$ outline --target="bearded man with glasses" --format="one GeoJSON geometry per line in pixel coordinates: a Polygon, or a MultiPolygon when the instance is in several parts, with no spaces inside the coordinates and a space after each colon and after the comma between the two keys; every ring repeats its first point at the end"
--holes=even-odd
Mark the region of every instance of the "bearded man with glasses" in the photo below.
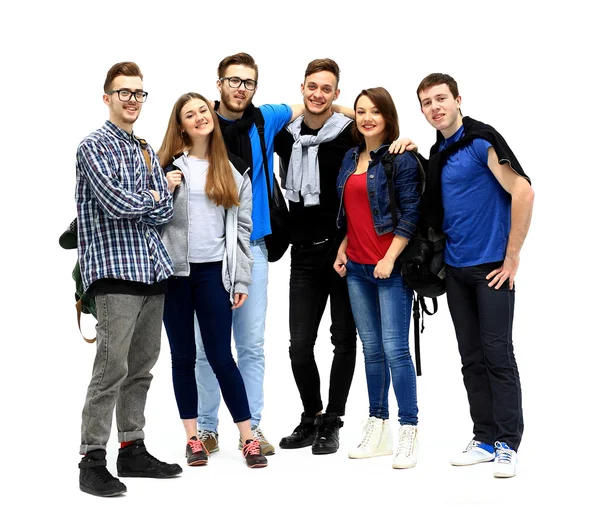
{"type": "MultiPolygon", "coordinates": [[[[265,363],[264,352],[264,337],[267,305],[268,253],[264,238],[271,233],[271,229],[266,177],[270,183],[269,188],[273,189],[273,163],[274,137],[287,123],[296,118],[303,112],[303,105],[269,104],[257,108],[251,103],[257,89],[258,68],[252,56],[246,53],[239,53],[225,58],[219,63],[217,87],[220,93],[220,101],[215,101],[215,108],[219,117],[219,122],[228,151],[242,159],[252,171],[252,219],[251,250],[254,260],[252,279],[247,302],[233,313],[233,334],[237,352],[238,366],[245,384],[251,415],[251,423],[255,438],[259,441],[264,455],[272,455],[275,449],[262,432],[260,425],[264,402],[263,389],[265,363]],[[267,162],[263,160],[260,138],[256,124],[257,110],[261,113],[264,120],[264,138],[267,162]]],[[[197,356],[196,369],[199,402],[198,415],[199,437],[211,453],[219,450],[218,439],[218,410],[220,403],[219,385],[205,355],[199,328],[196,321],[196,344],[197,356]]]]}

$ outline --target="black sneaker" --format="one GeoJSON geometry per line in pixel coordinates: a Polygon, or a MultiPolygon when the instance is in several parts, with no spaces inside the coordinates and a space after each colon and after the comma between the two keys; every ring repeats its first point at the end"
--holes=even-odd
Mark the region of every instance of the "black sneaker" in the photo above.
{"type": "Polygon", "coordinates": [[[337,452],[339,445],[339,430],[343,425],[343,421],[338,417],[334,415],[329,415],[325,414],[320,425],[319,425],[316,436],[312,445],[312,453],[317,455],[322,454],[329,454],[337,452]]]}
{"type": "Polygon", "coordinates": [[[242,449],[242,452],[245,459],[248,467],[253,468],[259,468],[266,467],[268,464],[267,458],[262,453],[259,441],[256,439],[250,440],[246,440],[245,444],[242,449]]]}
{"type": "Polygon", "coordinates": [[[196,436],[191,437],[186,446],[186,456],[188,465],[193,466],[206,465],[208,461],[209,454],[205,445],[202,440],[198,440],[196,436]]]}
{"type": "Polygon", "coordinates": [[[278,446],[283,449],[294,449],[306,447],[312,445],[317,434],[317,430],[322,418],[321,415],[314,417],[307,416],[302,412],[300,424],[296,427],[291,435],[282,438],[278,446]]]}
{"type": "Polygon", "coordinates": [[[116,496],[125,493],[127,490],[126,486],[111,474],[107,469],[106,454],[105,450],[98,449],[89,452],[84,456],[79,464],[80,472],[79,479],[80,489],[84,492],[93,495],[105,497],[116,496]]]}
{"type": "Polygon", "coordinates": [[[159,478],[167,478],[176,476],[182,473],[182,468],[177,464],[168,464],[157,459],[148,452],[142,439],[138,439],[131,444],[119,450],[117,462],[117,472],[119,477],[136,477],[159,478]]]}

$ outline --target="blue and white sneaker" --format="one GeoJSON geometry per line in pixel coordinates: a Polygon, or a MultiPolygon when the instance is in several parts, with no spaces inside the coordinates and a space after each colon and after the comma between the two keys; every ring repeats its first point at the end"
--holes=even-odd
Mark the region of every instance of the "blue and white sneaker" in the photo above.
{"type": "Polygon", "coordinates": [[[467,446],[465,450],[450,460],[451,464],[455,466],[464,466],[493,461],[495,457],[494,449],[491,445],[487,445],[477,440],[472,440],[467,446]]]}
{"type": "Polygon", "coordinates": [[[494,461],[494,477],[501,478],[508,478],[516,476],[517,462],[517,453],[504,442],[497,442],[495,444],[496,455],[494,461]]]}

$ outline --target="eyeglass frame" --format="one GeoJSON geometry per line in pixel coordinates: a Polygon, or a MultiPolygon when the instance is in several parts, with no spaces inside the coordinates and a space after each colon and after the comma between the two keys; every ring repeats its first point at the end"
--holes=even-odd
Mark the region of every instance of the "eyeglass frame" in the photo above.
{"type": "Polygon", "coordinates": [[[256,90],[257,82],[257,81],[249,78],[247,79],[243,79],[237,76],[232,76],[230,77],[225,77],[219,78],[219,81],[224,82],[224,80],[228,80],[228,86],[233,89],[237,89],[244,85],[245,90],[249,91],[253,91],[256,90]],[[240,80],[240,84],[236,87],[237,86],[232,86],[231,81],[231,79],[236,79],[240,80]],[[251,89],[246,86],[248,82],[254,83],[254,87],[251,89]]]}
{"type": "Polygon", "coordinates": [[[117,93],[118,99],[122,102],[129,102],[133,96],[135,101],[139,103],[143,103],[147,100],[148,92],[142,90],[138,90],[134,91],[127,89],[114,89],[116,90],[111,90],[106,93],[110,95],[117,93]],[[126,99],[121,98],[121,92],[125,92],[129,93],[129,97],[126,99]],[[139,100],[135,95],[139,93],[143,94],[142,99],[143,100],[139,100]]]}

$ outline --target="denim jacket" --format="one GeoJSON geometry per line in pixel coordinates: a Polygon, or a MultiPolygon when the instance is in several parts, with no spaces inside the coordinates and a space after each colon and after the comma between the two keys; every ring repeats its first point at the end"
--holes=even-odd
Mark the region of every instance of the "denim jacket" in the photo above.
{"type": "MultiPolygon", "coordinates": [[[[412,154],[406,153],[394,156],[393,169],[393,181],[395,192],[397,215],[397,227],[393,228],[387,179],[381,158],[386,154],[390,145],[383,145],[370,153],[371,160],[367,170],[367,184],[368,198],[376,234],[379,236],[393,231],[397,235],[411,239],[416,232],[420,211],[419,173],[417,162],[412,154]]],[[[337,180],[337,190],[340,201],[340,206],[337,218],[337,225],[339,229],[346,223],[343,196],[345,185],[349,177],[355,172],[361,147],[355,147],[347,152],[343,160],[337,180]]]]}

